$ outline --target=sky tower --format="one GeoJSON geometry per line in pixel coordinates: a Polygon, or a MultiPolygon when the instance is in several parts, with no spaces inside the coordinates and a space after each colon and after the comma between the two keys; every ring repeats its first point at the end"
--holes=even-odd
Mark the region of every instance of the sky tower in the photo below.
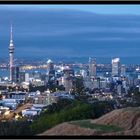
{"type": "Polygon", "coordinates": [[[10,63],[9,65],[10,69],[10,81],[13,81],[12,76],[12,71],[14,64],[14,51],[13,38],[13,33],[12,24],[11,26],[10,39],[9,49],[10,63]]]}

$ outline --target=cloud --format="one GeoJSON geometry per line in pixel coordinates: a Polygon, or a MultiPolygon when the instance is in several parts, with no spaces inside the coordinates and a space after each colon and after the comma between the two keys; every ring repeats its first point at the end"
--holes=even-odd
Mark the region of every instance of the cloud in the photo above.
{"type": "Polygon", "coordinates": [[[119,37],[113,37],[109,36],[111,37],[107,37],[93,38],[87,38],[84,40],[91,41],[108,41],[106,42],[111,41],[122,41],[120,42],[125,41],[129,41],[127,42],[134,41],[140,41],[140,37],[138,38],[131,38],[125,37],[127,38],[119,37]]]}
{"type": "MultiPolygon", "coordinates": [[[[45,30],[41,32],[37,31],[34,32],[30,31],[17,33],[18,36],[24,37],[28,36],[35,37],[56,37],[65,36],[80,35],[90,33],[96,34],[94,33],[100,33],[102,36],[102,33],[106,33],[106,35],[107,35],[111,33],[116,34],[114,33],[119,33],[120,35],[120,36],[124,34],[140,34],[140,26],[139,28],[135,27],[130,27],[132,28],[128,27],[100,27],[96,26],[98,27],[91,26],[85,27],[86,26],[81,26],[79,27],[62,28],[57,27],[59,28],[55,29],[54,30],[52,26],[52,30],[45,28],[47,29],[43,29],[45,30]]],[[[118,38],[113,38],[119,40],[123,39],[120,37],[116,37],[118,38]]],[[[111,40],[111,37],[110,38],[111,40]]]]}
{"type": "MultiPolygon", "coordinates": [[[[15,55],[18,56],[22,55],[34,57],[35,56],[40,56],[45,57],[50,55],[54,56],[58,55],[67,56],[87,56],[92,55],[101,56],[124,55],[128,56],[137,55],[140,51],[140,16],[136,16],[128,15],[127,16],[94,14],[90,13],[84,12],[72,11],[54,11],[44,12],[43,10],[40,12],[36,11],[28,13],[27,11],[23,12],[24,11],[18,12],[7,12],[9,16],[8,17],[14,17],[14,37],[15,51],[15,55]],[[77,14],[71,14],[75,12],[77,14]]],[[[8,23],[10,18],[8,19],[5,12],[0,12],[1,19],[0,26],[0,32],[1,36],[0,45],[0,49],[2,53],[1,55],[6,56],[8,55],[9,35],[9,27],[8,23]],[[6,43],[5,38],[8,38],[6,43]],[[2,50],[6,50],[7,48],[7,52],[2,50]],[[6,45],[6,49],[4,48],[6,45]]]]}

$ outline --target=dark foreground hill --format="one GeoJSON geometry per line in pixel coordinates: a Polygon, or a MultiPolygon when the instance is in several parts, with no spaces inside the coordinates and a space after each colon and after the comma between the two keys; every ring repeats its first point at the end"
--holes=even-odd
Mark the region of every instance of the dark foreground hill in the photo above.
{"type": "Polygon", "coordinates": [[[140,135],[140,107],[128,107],[130,108],[126,108],[115,110],[97,119],[93,120],[83,120],[67,122],[60,124],[50,129],[39,135],[140,135]]]}

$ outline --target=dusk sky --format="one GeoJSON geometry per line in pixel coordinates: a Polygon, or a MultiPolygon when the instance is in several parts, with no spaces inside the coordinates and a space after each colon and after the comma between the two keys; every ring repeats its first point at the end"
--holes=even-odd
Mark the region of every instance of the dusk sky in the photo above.
{"type": "Polygon", "coordinates": [[[0,5],[0,40],[1,58],[9,58],[8,50],[10,34],[10,23],[12,22],[13,26],[15,51],[15,57],[18,58],[40,57],[44,58],[53,57],[86,57],[90,56],[101,57],[139,57],[140,47],[140,5],[0,5]]]}
{"type": "Polygon", "coordinates": [[[4,8],[5,7],[11,9],[21,9],[19,10],[23,9],[27,9],[34,10],[40,9],[44,10],[49,9],[67,9],[72,10],[72,9],[76,10],[92,12],[96,13],[105,14],[132,14],[139,15],[140,13],[140,5],[120,5],[122,4],[115,5],[109,4],[111,5],[101,5],[103,4],[99,5],[90,5],[86,4],[88,5],[11,5],[13,6],[9,5],[4,5],[0,6],[0,8],[4,8]]]}

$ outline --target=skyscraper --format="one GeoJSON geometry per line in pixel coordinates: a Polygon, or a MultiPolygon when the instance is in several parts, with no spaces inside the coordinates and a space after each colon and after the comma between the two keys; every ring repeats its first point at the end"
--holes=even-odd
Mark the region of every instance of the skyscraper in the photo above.
{"type": "Polygon", "coordinates": [[[19,82],[19,67],[17,66],[13,66],[11,67],[12,69],[12,82],[16,82],[15,83],[19,82]]]}
{"type": "Polygon", "coordinates": [[[19,75],[19,79],[20,83],[25,82],[25,71],[20,71],[19,75]]]}
{"type": "Polygon", "coordinates": [[[89,76],[92,77],[96,77],[96,60],[92,58],[89,58],[89,76]]]}
{"type": "Polygon", "coordinates": [[[25,73],[25,82],[29,82],[30,75],[28,74],[30,73],[25,73]]]}
{"type": "Polygon", "coordinates": [[[13,37],[13,33],[12,24],[11,27],[10,40],[9,50],[10,62],[9,66],[10,72],[10,81],[13,81],[12,76],[13,78],[12,73],[12,72],[14,65],[14,50],[13,37]]]}
{"type": "Polygon", "coordinates": [[[48,70],[49,81],[53,76],[55,76],[55,72],[54,65],[53,61],[49,59],[47,62],[48,70]]]}
{"type": "Polygon", "coordinates": [[[121,65],[121,75],[124,76],[125,76],[126,70],[126,69],[125,65],[121,65]]]}
{"type": "Polygon", "coordinates": [[[64,87],[65,87],[65,91],[69,91],[68,92],[72,90],[73,86],[74,74],[74,70],[73,69],[69,67],[65,67],[63,70],[64,75],[62,79],[64,87]]]}
{"type": "Polygon", "coordinates": [[[120,74],[120,58],[116,58],[112,59],[112,76],[119,76],[120,74]]]}

